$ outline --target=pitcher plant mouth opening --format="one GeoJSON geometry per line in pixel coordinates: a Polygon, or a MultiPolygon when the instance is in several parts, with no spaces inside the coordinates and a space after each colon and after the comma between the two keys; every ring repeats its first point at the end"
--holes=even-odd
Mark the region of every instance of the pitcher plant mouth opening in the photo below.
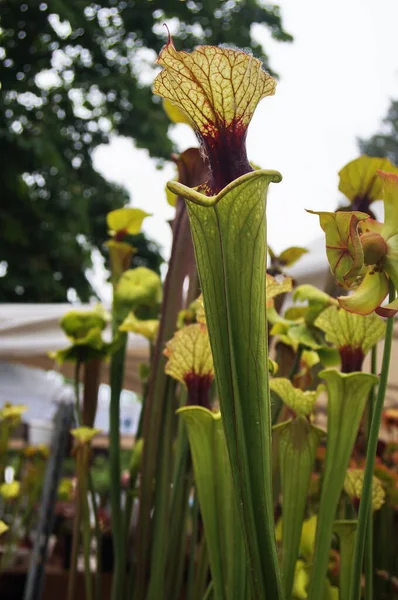
{"type": "Polygon", "coordinates": [[[190,188],[176,181],[171,181],[167,183],[168,189],[177,195],[181,196],[194,204],[204,207],[214,207],[220,202],[232,191],[241,186],[243,187],[257,178],[260,179],[267,178],[269,183],[278,183],[282,181],[282,176],[278,171],[258,169],[245,174],[232,181],[216,194],[210,196],[202,193],[200,185],[197,189],[190,188]]]}

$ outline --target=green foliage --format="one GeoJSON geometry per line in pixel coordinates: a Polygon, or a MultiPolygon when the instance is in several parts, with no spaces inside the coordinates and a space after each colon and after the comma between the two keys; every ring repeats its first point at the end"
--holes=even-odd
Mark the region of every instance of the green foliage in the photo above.
{"type": "MultiPolygon", "coordinates": [[[[227,43],[250,48],[259,56],[264,50],[251,39],[251,23],[265,23],[276,40],[290,41],[292,37],[283,30],[278,8],[249,0],[241,2],[197,2],[130,0],[101,0],[94,4],[82,1],[53,0],[49,3],[38,1],[3,0],[1,7],[0,35],[0,148],[3,169],[0,178],[1,209],[0,256],[8,270],[2,280],[0,301],[62,302],[66,300],[68,289],[73,288],[82,301],[87,301],[92,292],[84,271],[91,266],[92,248],[101,248],[106,236],[105,214],[128,203],[126,190],[108,182],[92,167],[92,152],[97,146],[109,141],[110,132],[133,138],[137,147],[148,149],[151,156],[167,159],[174,148],[167,136],[169,122],[161,107],[160,99],[153,98],[150,84],[142,79],[143,65],[151,66],[165,39],[162,24],[176,18],[181,21],[174,40],[181,46],[192,47],[200,43],[227,43]]],[[[268,64],[268,57],[263,55],[264,64],[268,64]]]]}

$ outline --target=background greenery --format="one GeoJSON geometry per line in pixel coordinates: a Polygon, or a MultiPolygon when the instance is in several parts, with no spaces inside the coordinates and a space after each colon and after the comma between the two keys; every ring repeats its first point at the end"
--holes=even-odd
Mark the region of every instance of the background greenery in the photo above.
{"type": "MultiPolygon", "coordinates": [[[[0,151],[2,158],[0,181],[0,265],[4,274],[1,280],[0,302],[66,302],[68,289],[74,289],[81,301],[87,301],[93,292],[84,272],[92,265],[92,250],[98,248],[102,253],[106,234],[105,213],[124,205],[130,200],[125,189],[108,182],[93,168],[92,153],[97,146],[108,142],[111,133],[133,138],[136,147],[146,148],[151,156],[166,161],[174,149],[167,135],[169,123],[161,108],[160,99],[152,96],[150,84],[141,78],[142,64],[155,58],[147,49],[158,52],[165,41],[159,33],[165,20],[178,19],[178,33],[173,37],[178,47],[191,48],[201,43],[214,44],[226,43],[250,49],[271,69],[264,49],[252,40],[251,23],[264,24],[276,40],[291,41],[292,37],[284,30],[278,8],[255,0],[204,0],[200,2],[175,0],[102,0],[92,3],[82,0],[52,0],[47,3],[36,0],[2,0],[1,5],[0,28],[0,151]]],[[[161,261],[157,246],[142,235],[139,240],[140,248],[134,259],[135,263],[158,268],[161,261]]]]}

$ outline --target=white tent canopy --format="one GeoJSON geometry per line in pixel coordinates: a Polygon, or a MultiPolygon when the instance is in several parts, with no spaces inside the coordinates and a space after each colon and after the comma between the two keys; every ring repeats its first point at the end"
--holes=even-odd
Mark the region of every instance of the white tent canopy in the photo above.
{"type": "MultiPolygon", "coordinates": [[[[61,371],[64,375],[72,376],[73,370],[69,364],[64,364],[61,369],[54,360],[49,357],[50,352],[64,348],[68,345],[69,341],[59,326],[59,322],[62,316],[73,307],[69,304],[24,304],[0,304],[0,360],[37,367],[47,370],[61,371]]],[[[141,336],[129,334],[126,362],[124,388],[138,393],[142,390],[138,374],[139,364],[148,360],[149,350],[147,341],[141,336]]],[[[103,383],[108,383],[108,365],[104,364],[100,378],[103,383]]],[[[91,308],[88,304],[77,307],[82,310],[91,308]]],[[[105,331],[105,337],[110,338],[110,330],[105,331]]]]}

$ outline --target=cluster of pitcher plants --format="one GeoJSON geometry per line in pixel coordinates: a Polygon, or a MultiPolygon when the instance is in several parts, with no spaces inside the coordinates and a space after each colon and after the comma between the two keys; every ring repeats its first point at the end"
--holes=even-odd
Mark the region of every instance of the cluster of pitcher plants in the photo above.
{"type": "MultiPolygon", "coordinates": [[[[108,214],[110,238],[108,245],[113,289],[112,315],[100,310],[70,312],[61,323],[72,344],[57,357],[75,363],[76,380],[97,361],[110,359],[110,506],[114,555],[112,599],[267,600],[351,600],[398,597],[395,539],[397,530],[398,480],[398,451],[393,439],[398,423],[398,411],[384,409],[395,315],[398,309],[398,169],[387,160],[362,156],[341,169],[339,189],[349,202],[337,212],[318,212],[333,280],[327,292],[306,284],[297,287],[287,272],[306,250],[291,247],[277,257],[266,245],[266,199],[268,187],[281,181],[280,173],[254,167],[248,160],[245,143],[247,129],[259,100],[275,93],[276,82],[255,57],[234,49],[202,46],[189,53],[176,50],[170,38],[157,59],[162,69],[154,81],[154,93],[163,98],[165,110],[174,122],[185,122],[193,128],[201,144],[174,157],[178,177],[167,185],[167,200],[175,206],[171,257],[163,286],[159,276],[143,267],[129,269],[133,249],[127,235],[139,232],[147,213],[130,207],[108,214]],[[147,337],[150,361],[141,367],[142,399],[141,417],[131,457],[127,491],[122,490],[119,422],[127,339],[130,332],[147,337]],[[384,201],[384,223],[376,221],[371,203],[384,201]],[[109,318],[112,323],[113,340],[105,343],[102,335],[109,318]],[[386,433],[384,441],[379,437],[382,422],[386,433]]],[[[77,401],[77,427],[74,431],[78,489],[68,598],[74,598],[77,556],[82,548],[85,559],[86,599],[101,599],[100,560],[95,573],[90,570],[89,557],[93,539],[100,540],[101,528],[90,476],[95,400],[86,394],[82,408],[77,401]],[[90,525],[90,511],[94,513],[95,528],[90,525]]]]}

